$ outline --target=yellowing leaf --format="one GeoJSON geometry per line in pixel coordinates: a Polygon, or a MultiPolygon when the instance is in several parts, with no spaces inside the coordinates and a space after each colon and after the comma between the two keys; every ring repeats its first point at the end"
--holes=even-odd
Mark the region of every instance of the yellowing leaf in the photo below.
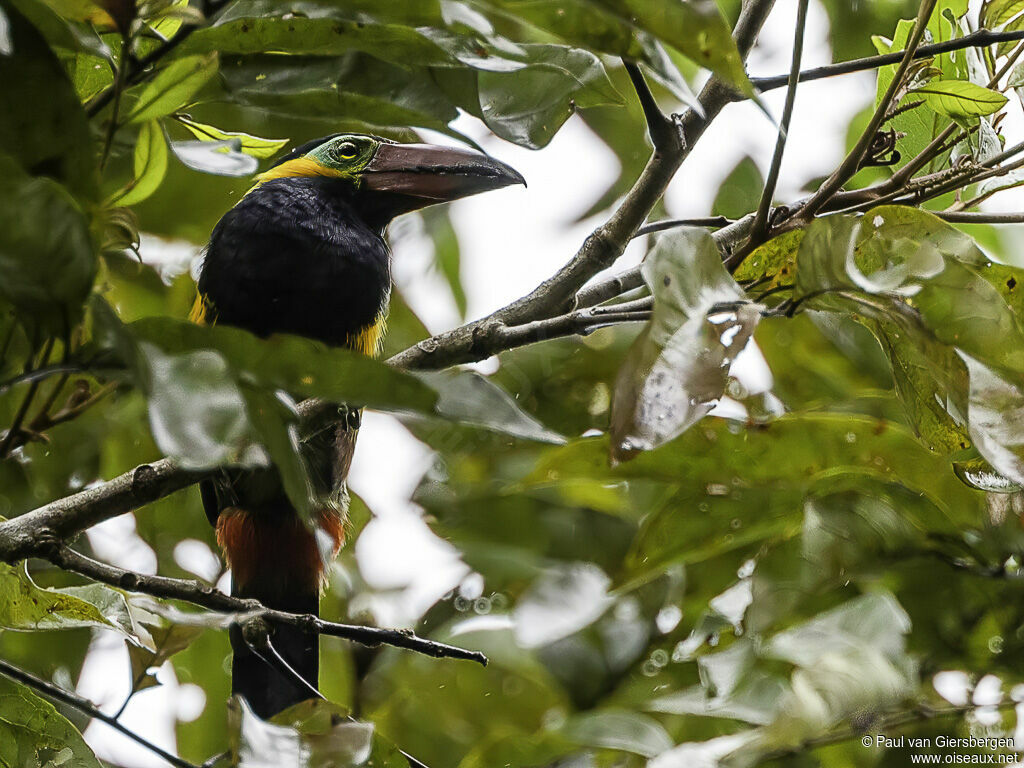
{"type": "Polygon", "coordinates": [[[225,131],[210,125],[198,122],[183,116],[177,119],[201,141],[230,141],[237,140],[239,149],[242,153],[261,159],[271,157],[288,143],[289,139],[271,139],[254,136],[243,132],[225,131]]]}

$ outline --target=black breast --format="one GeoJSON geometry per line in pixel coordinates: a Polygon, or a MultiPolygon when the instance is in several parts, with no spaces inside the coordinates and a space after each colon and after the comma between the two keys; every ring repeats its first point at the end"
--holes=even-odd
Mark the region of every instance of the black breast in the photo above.
{"type": "Polygon", "coordinates": [[[390,289],[390,254],[381,234],[362,221],[348,201],[353,189],[340,180],[315,177],[274,179],[251,191],[219,221],[211,237],[199,282],[199,290],[213,304],[218,322],[244,328],[263,337],[276,332],[296,334],[339,346],[372,323],[386,310],[390,289]]]}

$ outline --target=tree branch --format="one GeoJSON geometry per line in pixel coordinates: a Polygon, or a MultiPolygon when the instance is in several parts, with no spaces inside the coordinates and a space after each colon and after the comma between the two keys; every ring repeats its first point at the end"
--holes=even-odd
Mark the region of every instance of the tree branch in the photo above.
{"type": "MultiPolygon", "coordinates": [[[[982,47],[997,43],[1024,40],[1024,30],[993,31],[986,29],[979,29],[962,37],[939,43],[920,46],[913,52],[913,59],[923,59],[946,53],[973,47],[982,47]]],[[[901,62],[909,49],[817,67],[801,71],[799,75],[799,82],[807,82],[855,72],[868,71],[901,62]]],[[[752,78],[751,81],[759,91],[765,92],[787,86],[790,77],[786,75],[752,78]]]]}
{"type": "Polygon", "coordinates": [[[735,222],[724,216],[711,216],[683,219],[667,219],[650,222],[640,227],[633,236],[634,238],[663,231],[669,229],[686,226],[699,227],[722,228],[735,222]]]}
{"type": "MultiPolygon", "coordinates": [[[[655,150],[637,181],[612,216],[588,237],[572,259],[558,272],[527,295],[484,318],[451,331],[436,335],[391,358],[388,362],[405,368],[434,369],[485,359],[501,350],[496,341],[501,335],[502,327],[545,319],[570,309],[575,295],[587,281],[616,261],[662,195],[678,169],[709,124],[733,98],[733,90],[716,77],[711,77],[697,98],[702,110],[688,109],[679,119],[671,132],[669,146],[655,146],[655,150]]],[[[775,0],[749,0],[744,6],[733,34],[742,55],[746,57],[775,0]]],[[[651,105],[644,91],[645,83],[637,93],[649,122],[658,120],[650,113],[651,105]]]]}
{"type": "MultiPolygon", "coordinates": [[[[679,121],[679,140],[667,152],[656,150],[634,187],[608,222],[590,235],[572,260],[558,273],[526,297],[481,320],[424,341],[388,361],[404,368],[436,368],[485,358],[500,351],[562,334],[584,332],[598,325],[646,319],[642,312],[596,313],[587,308],[558,315],[556,309],[569,305],[582,285],[595,274],[615,261],[648,215],[687,154],[713,118],[732,100],[730,88],[713,76],[699,95],[704,114],[691,109],[679,121]]],[[[47,551],[53,558],[61,545],[95,524],[174,493],[212,475],[213,471],[186,470],[167,458],[138,467],[107,482],[50,503],[11,520],[0,523],[0,561],[15,562],[47,551]]],[[[253,609],[215,590],[156,577],[134,575],[62,550],[62,567],[76,566],[83,575],[130,589],[141,584],[154,596],[185,600],[227,613],[253,609]]],[[[427,653],[437,653],[484,662],[482,655],[433,644],[402,632],[332,624],[319,619],[260,609],[270,620],[370,644],[384,643],[427,653]]],[[[733,33],[740,51],[747,55],[775,0],[747,0],[733,33]]],[[[336,408],[319,400],[308,400],[299,405],[300,416],[305,424],[336,416],[336,408]]],[[[736,232],[740,221],[715,234],[736,232]]]]}
{"type": "Polygon", "coordinates": [[[29,673],[0,658],[0,674],[1,674],[42,694],[51,699],[67,705],[103,722],[178,768],[199,768],[196,765],[167,752],[123,725],[115,718],[104,713],[88,700],[29,673]]]}
{"type": "Polygon", "coordinates": [[[308,633],[337,637],[371,647],[386,645],[413,651],[436,658],[448,658],[473,661],[486,666],[487,658],[481,653],[421,638],[411,632],[329,622],[310,614],[297,614],[269,608],[257,601],[228,595],[207,584],[197,581],[136,573],[88,558],[57,541],[39,543],[28,555],[49,561],[60,568],[124,590],[143,593],[157,598],[180,600],[214,611],[235,616],[237,622],[262,619],[272,624],[296,627],[308,633]]]}
{"type": "Polygon", "coordinates": [[[937,0],[923,0],[921,4],[915,25],[908,41],[908,46],[889,86],[879,102],[872,117],[857,143],[840,165],[826,180],[817,191],[800,210],[799,214],[802,219],[811,217],[856,173],[877,132],[887,118],[888,112],[896,94],[902,86],[915,52],[924,36],[928,22],[937,0]]]}
{"type": "Polygon", "coordinates": [[[1024,223],[1024,212],[1004,213],[953,211],[942,211],[933,213],[949,223],[976,224],[1017,224],[1024,223]]]}

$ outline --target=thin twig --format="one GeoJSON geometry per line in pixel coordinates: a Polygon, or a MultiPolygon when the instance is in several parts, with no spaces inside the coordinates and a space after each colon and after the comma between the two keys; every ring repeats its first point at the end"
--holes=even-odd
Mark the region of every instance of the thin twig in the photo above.
{"type": "Polygon", "coordinates": [[[752,242],[760,242],[767,235],[769,212],[778,180],[796,97],[803,47],[803,43],[809,0],[799,0],[789,82],[772,160],[752,226],[750,237],[752,242]]]}
{"type": "Polygon", "coordinates": [[[639,67],[635,62],[624,60],[623,65],[632,83],[646,121],[649,136],[656,151],[664,149],[671,150],[680,139],[676,123],[661,111],[651,90],[639,67]]]}
{"type": "MultiPolygon", "coordinates": [[[[191,25],[183,25],[173,37],[155,49],[140,60],[128,59],[126,73],[126,85],[134,85],[141,81],[149,71],[151,67],[186,41],[198,27],[191,25]]],[[[117,92],[116,84],[109,87],[94,97],[85,109],[86,113],[90,118],[96,116],[114,97],[117,92]]],[[[206,23],[210,23],[215,15],[228,5],[231,0],[209,0],[206,4],[206,23]]]]}
{"type": "Polygon", "coordinates": [[[481,653],[421,638],[407,631],[343,624],[323,620],[311,614],[299,614],[268,608],[257,601],[228,595],[207,584],[198,581],[135,573],[88,558],[53,539],[41,539],[29,555],[44,559],[63,569],[115,587],[165,599],[182,600],[216,612],[235,615],[240,623],[259,616],[272,624],[295,627],[311,634],[328,635],[372,647],[386,645],[407,649],[436,658],[448,658],[472,661],[486,666],[488,659],[481,653]]]}
{"type": "Polygon", "coordinates": [[[86,699],[59,687],[11,664],[0,658],[0,674],[18,682],[44,695],[49,698],[67,705],[103,722],[178,768],[199,768],[196,765],[166,751],[124,726],[115,718],[104,713],[91,702],[86,699]]]}
{"type": "MultiPolygon", "coordinates": [[[[0,460],[5,459],[14,447],[15,440],[21,431],[23,422],[40,387],[40,380],[33,380],[25,396],[16,413],[11,425],[0,442],[0,460]]],[[[44,366],[48,363],[54,344],[54,338],[49,338],[44,346],[39,364],[33,368],[44,366]]]]}
{"type": "Polygon", "coordinates": [[[1024,212],[1008,213],[971,212],[963,211],[942,211],[933,213],[940,218],[951,223],[974,224],[1017,224],[1024,223],[1024,212]]]}
{"type": "MultiPolygon", "coordinates": [[[[1019,30],[993,31],[986,29],[979,29],[967,35],[944,42],[920,46],[913,50],[913,59],[925,59],[941,54],[974,47],[982,47],[1001,42],[1024,40],[1024,31],[1019,30]]],[[[868,71],[901,62],[910,48],[909,45],[907,49],[804,70],[800,72],[799,81],[806,82],[863,71],[868,71]]],[[[789,74],[751,78],[751,82],[759,91],[764,92],[787,86],[789,79],[789,74]]]]}
{"type": "Polygon", "coordinates": [[[121,97],[126,85],[128,70],[131,58],[129,54],[130,50],[130,38],[127,33],[122,33],[119,63],[115,76],[112,98],[113,102],[111,114],[108,124],[99,163],[101,173],[105,167],[111,151],[114,138],[119,127],[121,97]]]}
{"type": "Polygon", "coordinates": [[[54,375],[70,373],[86,373],[90,370],[80,363],[59,363],[54,365],[38,367],[0,383],[0,395],[17,385],[42,380],[54,375]]]}
{"type": "Polygon", "coordinates": [[[799,211],[801,219],[806,220],[814,215],[857,171],[877,132],[887,118],[888,111],[896,94],[903,85],[903,81],[926,30],[928,20],[936,4],[936,0],[924,0],[921,4],[915,25],[909,39],[907,48],[888,88],[880,100],[872,117],[857,143],[844,159],[838,168],[833,172],[799,211]]]}
{"type": "MultiPolygon", "coordinates": [[[[405,368],[437,369],[460,363],[485,359],[500,350],[496,343],[502,326],[509,327],[562,314],[572,308],[576,294],[588,280],[614,263],[657,203],[683,161],[711,122],[734,97],[732,88],[713,76],[698,95],[699,109],[690,109],[674,121],[673,130],[665,134],[671,138],[670,146],[656,149],[637,181],[612,216],[592,233],[566,265],[530,293],[485,318],[430,338],[391,358],[388,362],[405,368]]],[[[757,34],[774,4],[774,0],[750,0],[745,3],[734,31],[737,47],[744,57],[749,53],[757,34]]],[[[638,94],[643,103],[647,97],[638,94]]]]}
{"type": "Polygon", "coordinates": [[[705,217],[674,219],[667,219],[650,222],[640,227],[633,236],[634,238],[675,228],[690,227],[723,228],[735,222],[724,216],[705,217]]]}

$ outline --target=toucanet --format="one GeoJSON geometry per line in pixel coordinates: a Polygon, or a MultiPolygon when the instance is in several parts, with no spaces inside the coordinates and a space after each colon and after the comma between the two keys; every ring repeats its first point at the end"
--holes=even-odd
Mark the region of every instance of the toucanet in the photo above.
{"type": "MultiPolygon", "coordinates": [[[[328,136],[297,147],[274,164],[216,225],[203,258],[191,320],[240,327],[262,337],[277,333],[294,334],[368,355],[378,354],[384,332],[391,286],[390,255],[384,229],[395,216],[427,206],[525,181],[514,169],[486,155],[461,149],[423,144],[396,143],[373,136],[347,133],[328,136]]],[[[305,443],[304,457],[321,504],[311,527],[305,524],[287,498],[275,469],[228,469],[201,485],[203,504],[231,570],[233,595],[257,599],[270,608],[317,615],[328,564],[343,544],[347,503],[345,484],[359,424],[359,410],[341,405],[342,422],[305,443]]],[[[314,688],[318,686],[318,637],[290,627],[277,626],[271,636],[272,650],[252,646],[237,627],[231,628],[233,692],[245,698],[256,714],[267,718],[312,694],[284,664],[314,688]]]]}

